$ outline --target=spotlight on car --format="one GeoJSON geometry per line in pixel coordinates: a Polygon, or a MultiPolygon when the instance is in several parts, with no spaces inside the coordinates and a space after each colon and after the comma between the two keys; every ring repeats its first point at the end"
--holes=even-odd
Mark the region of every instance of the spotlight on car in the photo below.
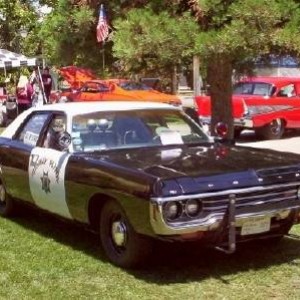
{"type": "Polygon", "coordinates": [[[185,205],[185,211],[187,216],[192,218],[195,217],[201,212],[202,208],[202,203],[199,201],[195,199],[190,199],[189,201],[188,199],[185,205]]]}
{"type": "Polygon", "coordinates": [[[164,204],[163,209],[163,213],[165,218],[170,221],[177,219],[181,215],[182,211],[182,208],[180,203],[178,202],[172,201],[164,204]]]}
{"type": "Polygon", "coordinates": [[[215,133],[216,133],[218,137],[223,138],[225,138],[228,133],[228,128],[227,124],[220,122],[216,124],[215,129],[215,133]]]}

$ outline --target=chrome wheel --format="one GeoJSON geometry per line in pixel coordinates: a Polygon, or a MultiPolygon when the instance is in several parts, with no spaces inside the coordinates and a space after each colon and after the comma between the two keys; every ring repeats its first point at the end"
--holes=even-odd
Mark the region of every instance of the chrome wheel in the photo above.
{"type": "Polygon", "coordinates": [[[272,140],[273,139],[279,139],[281,138],[283,134],[285,129],[285,124],[283,119],[278,118],[273,120],[268,124],[255,130],[256,133],[260,138],[272,140]]]}
{"type": "Polygon", "coordinates": [[[106,202],[101,211],[100,218],[100,239],[104,251],[110,261],[119,266],[127,268],[133,268],[138,266],[144,262],[152,250],[152,241],[144,236],[136,233],[122,207],[114,200],[106,202]]]}
{"type": "Polygon", "coordinates": [[[280,119],[276,119],[272,121],[269,126],[271,132],[274,136],[280,134],[280,133],[282,130],[282,120],[280,119]]]}
{"type": "Polygon", "coordinates": [[[118,247],[125,247],[127,239],[127,230],[126,225],[123,221],[119,220],[120,221],[116,221],[112,222],[111,234],[112,240],[115,246],[118,247]]]}

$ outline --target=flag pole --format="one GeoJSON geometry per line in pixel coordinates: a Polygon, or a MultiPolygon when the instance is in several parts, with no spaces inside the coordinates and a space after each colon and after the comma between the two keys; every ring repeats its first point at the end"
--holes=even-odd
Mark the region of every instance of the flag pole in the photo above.
{"type": "Polygon", "coordinates": [[[102,51],[101,49],[102,55],[102,63],[103,73],[105,70],[105,41],[108,37],[109,33],[109,28],[103,4],[100,5],[100,6],[98,23],[96,29],[96,33],[97,41],[100,43],[102,43],[102,51]]]}
{"type": "Polygon", "coordinates": [[[103,74],[105,70],[105,43],[103,40],[102,47],[102,60],[103,74]]]}

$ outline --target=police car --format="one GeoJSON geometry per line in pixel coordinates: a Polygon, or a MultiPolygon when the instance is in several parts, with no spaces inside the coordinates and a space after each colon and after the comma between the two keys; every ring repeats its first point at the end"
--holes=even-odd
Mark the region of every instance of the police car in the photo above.
{"type": "Polygon", "coordinates": [[[94,102],[90,103],[70,103],[47,105],[29,109],[19,116],[5,129],[0,138],[0,216],[11,217],[17,210],[20,201],[86,226],[98,232],[104,250],[110,261],[119,266],[128,268],[137,266],[146,260],[151,251],[154,238],[169,241],[181,241],[202,240],[204,245],[212,246],[227,253],[233,253],[238,243],[255,239],[279,239],[289,232],[290,228],[300,220],[300,156],[259,149],[249,148],[216,142],[202,132],[201,128],[178,108],[166,104],[138,102],[94,102]]]}

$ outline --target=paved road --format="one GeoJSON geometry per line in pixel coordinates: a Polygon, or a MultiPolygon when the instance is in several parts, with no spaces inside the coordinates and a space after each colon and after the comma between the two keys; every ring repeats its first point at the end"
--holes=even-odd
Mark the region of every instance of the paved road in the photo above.
{"type": "Polygon", "coordinates": [[[241,137],[237,142],[238,145],[245,145],[253,147],[262,148],[267,148],[279,151],[296,153],[300,154],[300,131],[294,131],[286,133],[282,139],[278,140],[260,141],[256,139],[254,133],[250,131],[246,131],[242,133],[241,137]]]}

